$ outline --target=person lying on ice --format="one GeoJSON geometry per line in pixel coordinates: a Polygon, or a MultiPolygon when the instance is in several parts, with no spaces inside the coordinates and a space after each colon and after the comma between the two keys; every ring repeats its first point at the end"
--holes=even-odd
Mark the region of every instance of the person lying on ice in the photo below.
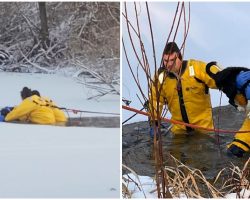
{"type": "Polygon", "coordinates": [[[42,98],[37,95],[32,93],[31,89],[24,87],[21,92],[21,97],[23,101],[17,106],[12,109],[13,110],[9,109],[9,111],[10,112],[2,113],[4,109],[1,110],[1,114],[5,115],[4,116],[4,121],[13,121],[18,120],[22,121],[35,123],[40,124],[55,124],[56,122],[55,115],[52,108],[46,105],[46,103],[42,98]]]}
{"type": "MultiPolygon", "coordinates": [[[[163,66],[159,69],[156,78],[159,92],[157,92],[154,83],[151,86],[151,92],[149,96],[149,109],[152,116],[151,121],[155,121],[157,117],[156,111],[157,107],[157,93],[159,93],[159,113],[161,114],[164,104],[166,104],[172,116],[173,120],[194,124],[202,127],[214,129],[213,128],[212,108],[210,99],[209,88],[217,89],[214,79],[209,76],[206,72],[206,63],[204,62],[192,59],[188,60],[183,60],[180,50],[175,42],[171,42],[166,45],[163,54],[163,66]]],[[[194,129],[187,126],[177,124],[173,124],[171,131],[175,134],[190,134],[194,129]]],[[[220,70],[215,64],[211,69],[215,73],[220,70]]],[[[195,131],[202,132],[206,132],[200,129],[195,131]]],[[[154,131],[151,126],[150,133],[154,131]]]]}
{"type": "Polygon", "coordinates": [[[47,97],[41,97],[40,92],[36,90],[32,90],[32,95],[36,95],[40,97],[40,99],[46,103],[46,106],[50,107],[53,111],[55,118],[57,126],[59,124],[65,124],[67,121],[67,117],[66,117],[64,112],[59,108],[57,106],[52,100],[47,97]]]}
{"type": "MultiPolygon", "coordinates": [[[[229,67],[215,74],[209,71],[210,65],[214,65],[216,62],[212,62],[207,65],[207,71],[210,76],[215,80],[217,87],[225,93],[229,99],[229,103],[235,107],[240,111],[246,111],[246,118],[243,123],[239,131],[246,131],[250,130],[250,83],[250,69],[241,67],[229,67]]],[[[234,140],[226,147],[228,147],[227,152],[229,156],[234,155],[238,157],[242,157],[245,152],[250,152],[250,131],[245,133],[238,133],[234,136],[234,140]]]]}

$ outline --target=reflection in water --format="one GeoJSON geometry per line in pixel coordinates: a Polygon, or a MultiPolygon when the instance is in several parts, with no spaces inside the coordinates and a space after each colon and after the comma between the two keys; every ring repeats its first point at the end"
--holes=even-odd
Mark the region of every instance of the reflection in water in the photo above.
{"type": "MultiPolygon", "coordinates": [[[[232,163],[242,169],[250,154],[245,154],[244,158],[230,157],[227,156],[226,147],[233,139],[234,134],[221,134],[218,140],[215,134],[202,134],[197,132],[192,135],[178,135],[174,136],[170,133],[165,131],[162,136],[164,163],[165,166],[175,166],[172,160],[169,159],[168,153],[170,153],[179,160],[189,167],[193,168],[200,169],[207,179],[213,179],[218,173],[222,169],[226,167],[232,167],[232,163]]],[[[131,124],[124,125],[122,129],[122,141],[123,145],[122,152],[122,159],[124,164],[134,170],[137,174],[147,176],[155,176],[155,163],[153,153],[153,141],[149,135],[149,127],[148,122],[139,122],[131,124]]],[[[227,124],[219,128],[236,130],[241,126],[242,120],[235,114],[232,116],[228,114],[228,107],[226,110],[226,115],[221,119],[226,120],[226,122],[222,121],[221,124],[227,124]],[[239,125],[235,125],[236,121],[239,125]],[[229,127],[230,124],[233,127],[229,127]]],[[[164,124],[166,128],[162,128],[162,131],[166,130],[169,125],[164,124]]]]}
{"type": "Polygon", "coordinates": [[[168,162],[167,151],[179,160],[184,164],[191,167],[196,168],[201,170],[206,177],[206,178],[210,179],[214,178],[217,174],[222,168],[231,166],[231,163],[238,166],[242,168],[249,155],[245,155],[245,157],[241,158],[232,157],[228,157],[226,151],[226,145],[231,142],[233,137],[232,134],[228,134],[220,135],[218,140],[217,135],[211,134],[204,134],[195,132],[191,135],[175,135],[168,133],[162,138],[163,150],[165,157],[165,165],[171,165],[171,162],[168,162]]]}

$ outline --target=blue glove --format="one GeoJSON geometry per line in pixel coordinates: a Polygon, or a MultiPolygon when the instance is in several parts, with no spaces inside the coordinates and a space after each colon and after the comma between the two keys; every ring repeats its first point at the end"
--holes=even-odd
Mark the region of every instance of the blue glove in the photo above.
{"type": "Polygon", "coordinates": [[[4,121],[5,117],[1,115],[0,116],[0,122],[4,122],[5,120],[4,121]]]}
{"type": "Polygon", "coordinates": [[[150,128],[150,132],[148,133],[150,133],[150,137],[153,138],[154,138],[154,127],[151,126],[150,128]]]}
{"type": "Polygon", "coordinates": [[[241,71],[237,77],[236,78],[236,85],[237,89],[241,89],[244,85],[246,82],[250,80],[250,71],[241,71]]]}
{"type": "MultiPolygon", "coordinates": [[[[149,130],[150,136],[153,140],[154,136],[154,127],[152,126],[150,126],[150,132],[149,130]]],[[[158,127],[156,127],[156,132],[157,130],[156,134],[157,140],[158,138],[158,127]]]]}
{"type": "Polygon", "coordinates": [[[1,115],[5,117],[6,117],[6,116],[9,112],[13,110],[13,107],[6,107],[2,109],[1,110],[1,115]]]}
{"type": "Polygon", "coordinates": [[[158,121],[151,121],[150,124],[150,131],[149,129],[150,137],[153,138],[154,138],[154,127],[153,123],[155,123],[156,128],[157,132],[157,135],[156,135],[158,139],[158,121]]]}
{"type": "Polygon", "coordinates": [[[247,100],[250,100],[250,85],[249,83],[245,89],[245,93],[247,100]]]}

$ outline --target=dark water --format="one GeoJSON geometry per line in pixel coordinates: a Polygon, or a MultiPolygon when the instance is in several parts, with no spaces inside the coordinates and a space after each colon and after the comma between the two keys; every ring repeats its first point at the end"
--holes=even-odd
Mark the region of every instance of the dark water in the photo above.
{"type": "MultiPolygon", "coordinates": [[[[220,134],[220,136],[213,134],[201,134],[195,133],[192,135],[186,135],[174,136],[169,132],[165,132],[169,124],[164,124],[166,129],[163,128],[163,135],[162,139],[164,158],[165,162],[164,165],[172,165],[168,158],[168,153],[170,153],[179,160],[189,167],[197,168],[201,170],[207,179],[213,179],[222,168],[231,166],[231,163],[242,168],[249,155],[248,153],[242,158],[231,157],[227,156],[226,149],[226,145],[232,141],[234,134],[220,134]]],[[[122,151],[123,163],[134,170],[140,175],[153,176],[155,173],[153,153],[153,142],[149,135],[149,127],[148,122],[139,122],[137,123],[129,124],[123,126],[122,135],[122,139],[123,147],[122,151]]],[[[236,111],[230,106],[226,106],[219,109],[214,109],[215,122],[218,123],[218,115],[219,117],[219,123],[221,129],[234,130],[239,130],[244,118],[243,114],[236,111]]],[[[217,128],[218,124],[215,124],[217,128]]]]}
{"type": "Polygon", "coordinates": [[[67,123],[66,126],[75,126],[88,127],[92,127],[109,128],[119,128],[120,126],[120,118],[118,117],[83,117],[79,118],[69,118],[67,123]]]}
{"type": "MultiPolygon", "coordinates": [[[[247,155],[243,158],[229,157],[226,152],[226,145],[231,142],[233,138],[231,134],[220,135],[218,141],[218,136],[211,134],[210,135],[194,133],[192,136],[173,136],[170,133],[163,137],[163,146],[164,152],[168,152],[170,153],[179,160],[186,165],[189,166],[200,169],[206,177],[208,179],[213,179],[217,175],[218,171],[225,167],[230,166],[231,162],[238,166],[242,167],[247,159],[247,155]]],[[[169,163],[165,162],[166,166],[169,163]]],[[[167,157],[164,158],[167,160],[167,157]]]]}
{"type": "MultiPolygon", "coordinates": [[[[72,118],[68,118],[68,120],[66,124],[64,123],[61,124],[61,123],[56,124],[56,125],[61,126],[69,126],[84,127],[88,127],[107,128],[119,128],[120,126],[120,118],[118,117],[104,117],[100,116],[102,117],[84,117],[72,118]]],[[[27,124],[32,124],[30,123],[18,121],[13,121],[10,123],[27,124]]]]}

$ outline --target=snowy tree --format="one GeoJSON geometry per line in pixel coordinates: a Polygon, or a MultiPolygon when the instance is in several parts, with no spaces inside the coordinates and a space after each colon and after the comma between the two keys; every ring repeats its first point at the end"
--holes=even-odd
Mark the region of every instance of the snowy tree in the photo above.
{"type": "Polygon", "coordinates": [[[120,2],[26,2],[0,2],[0,40],[1,44],[0,49],[0,69],[6,71],[34,72],[53,73],[66,67],[74,67],[75,75],[82,83],[94,88],[97,84],[101,83],[105,85],[105,92],[103,92],[103,86],[99,95],[103,95],[107,92],[119,94],[119,86],[120,25],[120,2]],[[86,81],[86,75],[97,78],[97,83],[90,85],[86,81]]]}
{"type": "Polygon", "coordinates": [[[47,22],[46,5],[46,3],[44,2],[38,2],[39,6],[40,19],[41,23],[41,27],[40,36],[43,48],[46,49],[46,45],[48,44],[49,40],[49,34],[47,22]]]}

